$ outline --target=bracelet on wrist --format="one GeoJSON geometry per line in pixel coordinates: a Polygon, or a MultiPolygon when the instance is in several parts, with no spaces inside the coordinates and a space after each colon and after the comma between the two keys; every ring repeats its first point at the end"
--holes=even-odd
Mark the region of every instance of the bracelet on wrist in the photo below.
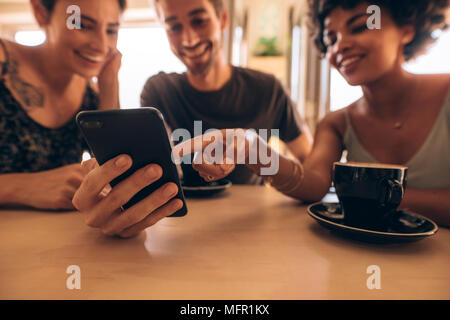
{"type": "Polygon", "coordinates": [[[278,184],[274,183],[273,175],[269,177],[265,178],[264,177],[265,182],[269,184],[273,187],[279,191],[283,193],[289,193],[299,188],[303,180],[304,174],[301,164],[294,162],[292,162],[293,166],[292,173],[287,180],[282,183],[283,184],[278,184]]]}

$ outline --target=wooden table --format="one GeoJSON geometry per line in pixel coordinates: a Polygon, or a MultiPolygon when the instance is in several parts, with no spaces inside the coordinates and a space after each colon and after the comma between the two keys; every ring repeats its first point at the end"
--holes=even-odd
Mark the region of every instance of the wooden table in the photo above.
{"type": "Polygon", "coordinates": [[[168,218],[132,239],[125,240],[106,237],[99,232],[84,225],[83,218],[79,213],[58,213],[7,209],[0,211],[0,299],[157,299],[336,299],[450,299],[450,230],[441,228],[436,235],[415,243],[381,245],[359,242],[341,237],[323,228],[307,215],[305,206],[266,187],[234,186],[218,198],[188,200],[189,214],[183,218],[168,218]],[[369,290],[367,286],[367,268],[373,265],[380,266],[381,289],[369,290]],[[70,265],[79,265],[81,289],[68,290],[66,283],[71,274],[65,273],[70,265]]]}

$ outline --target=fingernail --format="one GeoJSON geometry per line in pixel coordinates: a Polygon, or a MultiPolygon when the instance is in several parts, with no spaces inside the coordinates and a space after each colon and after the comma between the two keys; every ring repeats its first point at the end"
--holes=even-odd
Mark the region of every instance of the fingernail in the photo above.
{"type": "Polygon", "coordinates": [[[177,187],[172,185],[170,185],[166,187],[164,191],[164,195],[168,197],[173,196],[177,191],[177,187]]]}
{"type": "Polygon", "coordinates": [[[182,208],[183,206],[183,202],[180,200],[176,200],[178,201],[175,201],[173,205],[175,210],[178,210],[182,208]]]}
{"type": "Polygon", "coordinates": [[[147,168],[145,172],[146,176],[151,179],[153,179],[157,177],[158,175],[157,169],[152,166],[148,168],[147,168]]]}
{"type": "Polygon", "coordinates": [[[87,170],[90,171],[94,169],[94,165],[93,161],[89,160],[85,161],[84,160],[81,164],[81,166],[82,168],[87,170]]]}
{"type": "Polygon", "coordinates": [[[120,157],[115,161],[115,165],[118,167],[124,167],[128,164],[128,160],[127,157],[123,156],[120,157]]]}

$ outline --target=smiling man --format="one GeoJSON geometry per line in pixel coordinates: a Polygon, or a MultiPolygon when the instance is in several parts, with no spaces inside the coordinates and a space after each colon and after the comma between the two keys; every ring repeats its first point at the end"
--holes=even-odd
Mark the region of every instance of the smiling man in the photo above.
{"type": "MultiPolygon", "coordinates": [[[[292,102],[280,83],[274,76],[244,68],[234,67],[227,63],[223,55],[223,32],[229,27],[229,16],[222,0],[155,0],[154,4],[161,22],[164,24],[172,51],[187,68],[187,72],[182,74],[170,73],[161,73],[148,79],[141,95],[141,106],[155,106],[162,112],[171,130],[182,128],[188,130],[194,137],[194,121],[201,121],[203,131],[211,129],[239,128],[261,130],[279,129],[279,138],[286,143],[290,151],[300,160],[305,159],[311,149],[311,134],[305,123],[301,120],[292,102]]],[[[243,165],[238,165],[228,178],[235,184],[259,184],[263,181],[243,165]]]]}

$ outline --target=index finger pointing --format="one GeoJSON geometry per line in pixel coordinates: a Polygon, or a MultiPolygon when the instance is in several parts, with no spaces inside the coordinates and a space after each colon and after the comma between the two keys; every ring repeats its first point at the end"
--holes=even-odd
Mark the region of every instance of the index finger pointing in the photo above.
{"type": "Polygon", "coordinates": [[[216,142],[217,140],[221,140],[219,136],[223,136],[222,135],[220,130],[215,130],[215,131],[207,133],[203,135],[198,136],[182,142],[175,146],[172,150],[172,159],[175,163],[180,164],[180,158],[186,155],[191,154],[197,152],[202,152],[206,147],[212,143],[216,142]]]}

